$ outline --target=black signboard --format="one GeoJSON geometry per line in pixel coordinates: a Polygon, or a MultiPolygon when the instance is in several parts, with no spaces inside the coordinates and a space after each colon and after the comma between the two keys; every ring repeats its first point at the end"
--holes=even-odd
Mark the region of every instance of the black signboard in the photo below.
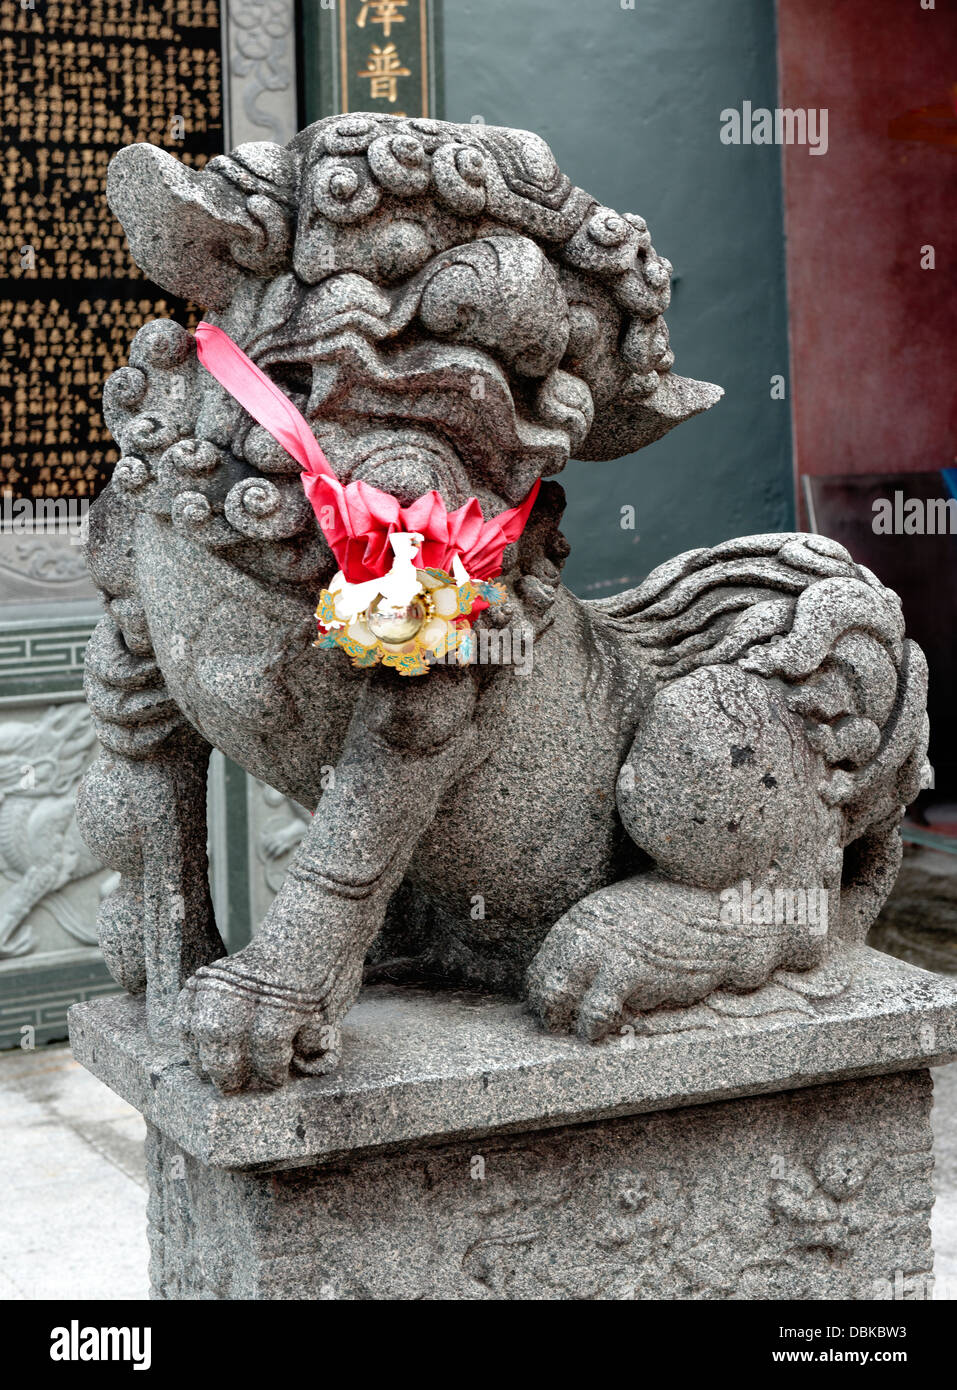
{"type": "Polygon", "coordinates": [[[135,330],[149,318],[173,314],[189,323],[196,314],[143,277],[131,261],[122,231],[105,204],[105,175],[110,156],[126,143],[146,140],[168,149],[191,167],[200,167],[223,146],[219,0],[5,0],[0,31],[4,148],[0,254],[0,487],[7,501],[22,497],[94,498],[107,481],[118,453],[100,415],[100,397],[106,376],[125,361],[135,330]]]}

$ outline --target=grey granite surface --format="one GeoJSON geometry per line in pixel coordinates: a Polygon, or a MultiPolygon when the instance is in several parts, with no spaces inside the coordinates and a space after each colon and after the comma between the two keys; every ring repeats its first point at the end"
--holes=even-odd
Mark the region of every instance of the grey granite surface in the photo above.
{"type": "Polygon", "coordinates": [[[864,938],[897,875],[902,810],[928,782],[925,658],[905,633],[900,598],[830,538],[786,532],[727,539],[659,565],[636,590],[584,603],[561,585],[563,490],[553,479],[571,460],[612,462],[719,402],[721,387],[676,375],[666,322],[672,271],[640,214],[617,212],[570,182],[543,139],[529,131],[355,112],[318,121],[286,144],[247,142],[196,171],[148,143],[123,148],[111,162],[106,192],[137,264],[165,290],[192,298],[298,408],[342,484],[369,483],[405,507],[434,489],[450,512],[476,499],[488,520],[519,504],[543,478],[524,532],[502,555],[504,602],[476,615],[476,660],[407,677],[314,647],[316,602],[339,565],[303,492],[300,465],[199,362],[193,335],[168,318],[145,324],[103,390],[104,416],[123,456],[90,514],[89,565],[106,610],[86,649],[86,692],[103,751],[77,792],[78,825],[92,852],[121,878],[97,914],[100,945],[116,981],[145,1000],[156,1048],[183,1048],[190,1067],[226,1094],[332,1072],[344,1056],[339,1029],[370,973],[523,997],[547,1029],[593,1043],[619,1036],[633,1014],[698,1005],[803,972],[812,977],[864,938]],[[277,893],[249,943],[227,957],[211,906],[206,865],[206,769],[214,747],[311,814],[277,893]]]}
{"type": "Polygon", "coordinates": [[[349,1300],[874,1300],[928,1298],[932,1294],[930,1077],[924,1069],[580,1125],[356,1156],[347,1161],[279,1172],[235,1173],[207,1167],[148,1125],[150,1268],[153,1296],[162,1299],[349,1300]]]}
{"type": "MultiPolygon", "coordinates": [[[[902,810],[928,782],[925,658],[905,633],[900,598],[829,538],[788,533],[736,538],[674,558],[626,594],[584,604],[562,587],[561,487],[544,482],[523,534],[502,555],[503,604],[477,616],[476,661],[408,677],[315,648],[313,610],[337,563],[303,493],[299,463],[202,368],[187,329],[167,319],[145,325],[104,388],[104,415],[123,455],[90,516],[89,562],[106,611],[87,648],[86,692],[103,750],[76,798],[81,834],[121,881],[98,913],[103,956],[131,997],[80,1003],[70,1015],[74,1055],[147,1118],[153,1287],[160,1298],[874,1297],[877,1282],[930,1278],[930,1065],[957,1056],[957,986],[862,946],[898,872],[902,810]],[[227,956],[211,907],[205,854],[207,762],[215,747],[311,814],[281,886],[248,946],[227,956]]],[[[118,152],[106,191],[139,266],[165,288],[196,301],[298,407],[342,483],[366,481],[405,506],[434,489],[450,511],[475,498],[491,519],[575,459],[614,461],[718,402],[721,388],[675,375],[666,322],[671,270],[639,215],[615,212],[572,184],[534,133],[357,113],[318,121],[286,144],[248,143],[194,171],[149,144],[118,152]]]]}
{"type": "Polygon", "coordinates": [[[439,993],[386,985],[366,989],[343,1025],[343,1055],[349,1065],[333,1075],[294,1079],[284,1088],[225,1097],[194,1075],[181,1056],[149,1040],[143,1002],[119,996],[75,1005],[70,1014],[74,1055],[183,1149],[214,1168],[243,1169],[303,1166],[363,1150],[565,1125],[928,1066],[957,1056],[957,984],[866,948],[853,948],[843,961],[850,983],[817,974],[783,976],[753,994],[716,994],[707,1005],[656,1013],[596,1046],[544,1032],[523,1003],[463,992],[439,993]]]}

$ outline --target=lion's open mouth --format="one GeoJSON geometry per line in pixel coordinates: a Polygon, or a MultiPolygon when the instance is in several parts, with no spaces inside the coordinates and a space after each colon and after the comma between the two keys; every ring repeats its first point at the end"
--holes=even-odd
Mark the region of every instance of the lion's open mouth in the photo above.
{"type": "Polygon", "coordinates": [[[409,505],[417,498],[434,489],[438,491],[450,509],[463,504],[474,492],[464,463],[448,443],[440,437],[417,429],[377,430],[349,433],[337,430],[334,445],[330,433],[323,429],[317,431],[343,482],[362,480],[394,497],[403,505],[409,505]]]}

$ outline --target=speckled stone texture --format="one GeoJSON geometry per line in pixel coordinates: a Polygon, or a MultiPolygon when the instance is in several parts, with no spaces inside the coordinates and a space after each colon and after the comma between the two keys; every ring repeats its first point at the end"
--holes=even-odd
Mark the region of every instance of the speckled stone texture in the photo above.
{"type": "Polygon", "coordinates": [[[149,1126],[151,1279],[154,1296],[169,1299],[287,1299],[466,1300],[871,1299],[889,1297],[897,1275],[920,1297],[931,1296],[931,1076],[914,1072],[529,1134],[365,1157],[321,1167],[250,1175],[208,1169],[149,1126]]]}
{"type": "Polygon", "coordinates": [[[140,267],[162,287],[198,302],[298,406],[342,481],[366,480],[405,504],[435,488],[450,511],[475,496],[488,518],[517,503],[545,477],[525,532],[503,555],[504,604],[478,615],[476,663],[415,678],[352,668],[341,653],[315,650],[313,608],[337,566],[302,491],[298,465],[199,364],[192,335],[169,319],[146,324],[104,389],[104,415],[123,453],[110,484],[91,510],[89,560],[106,609],[87,650],[87,694],[103,749],[76,798],[79,828],[99,859],[122,876],[99,910],[99,941],[117,981],[145,999],[154,1040],[183,1048],[196,1075],[228,1094],[334,1070],[343,1055],[340,1028],[365,979],[426,980],[525,998],[545,1029],[596,1043],[667,1009],[758,989],[783,974],[839,979],[844,950],[862,942],[899,867],[901,810],[927,778],[926,662],[905,631],[898,597],[828,538],[788,533],[730,539],[662,564],[634,591],[588,603],[563,588],[560,471],[572,458],[609,464],[719,402],[721,387],[677,376],[665,321],[672,272],[640,215],[609,209],[567,179],[544,141],[528,131],[357,113],[320,120],[285,145],[248,143],[194,171],[152,145],[128,146],[112,160],[106,193],[140,267]],[[209,903],[204,776],[214,747],[311,813],[282,884],[250,944],[226,957],[209,903]]]}
{"type": "MultiPolygon", "coordinates": [[[[584,603],[562,586],[561,486],[545,481],[523,534],[503,555],[504,603],[478,615],[476,662],[410,679],[314,648],[314,605],[337,565],[303,493],[298,465],[201,366],[186,328],[164,319],[144,326],[104,390],[104,415],[123,455],[91,514],[89,561],[106,609],[87,650],[86,692],[103,750],[77,794],[78,825],[97,857],[122,877],[98,913],[103,956],[131,997],[73,1010],[76,1056],[143,1111],[152,1126],[156,1286],[169,1296],[803,1296],[807,1287],[859,1298],[881,1277],[926,1273],[926,1084],[907,1073],[955,1053],[953,988],[861,949],[899,867],[901,811],[927,780],[926,661],[905,632],[899,598],[828,538],[788,533],[742,537],[675,557],[623,595],[584,603]],[[206,767],[214,747],[311,813],[282,885],[248,946],[227,957],[211,909],[206,861],[206,767]]],[[[299,408],[343,483],[364,479],[406,505],[435,488],[450,511],[474,497],[492,518],[575,459],[612,462],[718,403],[721,387],[677,376],[665,321],[672,272],[640,215],[613,211],[570,182],[541,138],[526,131],[359,113],[320,120],[285,145],[246,144],[194,171],[150,144],[117,153],[106,192],[139,266],[162,287],[198,302],[299,408]]]]}
{"type": "Polygon", "coordinates": [[[193,1074],[182,1052],[164,1050],[149,1035],[143,1001],[119,997],[79,1004],[70,1012],[71,1040],[76,1058],[145,1114],[149,1123],[150,1219],[155,1293],[165,1298],[575,1298],[878,1298],[907,1282],[916,1297],[930,1296],[930,1067],[957,1056],[957,983],[860,946],[846,953],[843,973],[784,974],[748,996],[719,991],[704,1005],[661,1011],[597,1045],[540,1031],[526,1005],[486,994],[372,986],[344,1020],[340,1072],[293,1080],[280,1089],[225,1096],[193,1074]]]}

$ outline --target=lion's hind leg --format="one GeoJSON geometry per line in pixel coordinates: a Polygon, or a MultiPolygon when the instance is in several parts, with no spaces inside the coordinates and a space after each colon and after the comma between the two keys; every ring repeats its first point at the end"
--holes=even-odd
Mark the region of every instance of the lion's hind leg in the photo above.
{"type": "Polygon", "coordinates": [[[820,537],[760,536],[689,554],[656,571],[636,593],[602,607],[607,625],[644,646],[659,683],[618,780],[617,801],[624,828],[655,865],[654,871],[608,887],[576,904],[551,930],[529,971],[529,997],[545,1022],[596,1039],[628,1012],[700,1001],[715,989],[757,989],[777,968],[801,972],[821,963],[845,941],[860,942],[892,885],[899,859],[899,821],[926,776],[926,664],[918,646],[904,639],[899,600],[837,545],[820,537]]]}

